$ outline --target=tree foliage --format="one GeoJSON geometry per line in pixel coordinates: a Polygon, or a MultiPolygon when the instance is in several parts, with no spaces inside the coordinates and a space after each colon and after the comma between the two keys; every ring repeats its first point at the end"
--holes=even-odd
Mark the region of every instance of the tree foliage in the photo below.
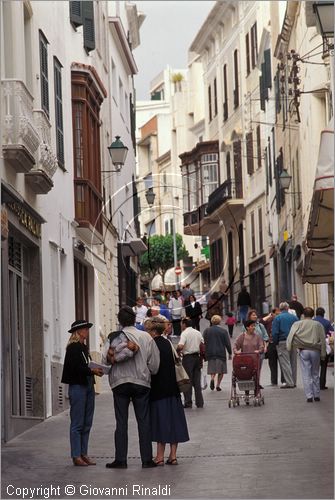
{"type": "MultiPolygon", "coordinates": [[[[157,274],[161,275],[164,284],[164,278],[166,271],[174,265],[173,235],[169,234],[167,235],[155,235],[148,238],[147,245],[148,249],[140,258],[140,262],[141,274],[146,276],[152,279],[157,274]]],[[[182,236],[176,233],[177,260],[178,261],[188,256],[188,253],[183,242],[182,236]]]]}

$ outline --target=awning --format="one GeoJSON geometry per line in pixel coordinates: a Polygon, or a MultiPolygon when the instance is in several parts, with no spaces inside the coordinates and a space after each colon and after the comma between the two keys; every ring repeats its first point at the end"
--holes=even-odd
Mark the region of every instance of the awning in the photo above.
{"type": "Polygon", "coordinates": [[[303,273],[303,283],[309,282],[313,284],[330,283],[334,281],[334,247],[326,250],[317,249],[313,249],[309,250],[305,257],[303,273]]]}
{"type": "Polygon", "coordinates": [[[137,256],[142,254],[147,251],[147,247],[143,241],[141,240],[143,239],[137,238],[139,239],[135,239],[128,241],[121,242],[121,246],[122,252],[123,257],[133,256],[137,256]]]}
{"type": "Polygon", "coordinates": [[[334,237],[334,132],[331,130],[324,130],[321,134],[319,154],[316,172],[313,195],[306,238],[308,248],[313,249],[317,249],[326,248],[333,245],[334,237]]]}

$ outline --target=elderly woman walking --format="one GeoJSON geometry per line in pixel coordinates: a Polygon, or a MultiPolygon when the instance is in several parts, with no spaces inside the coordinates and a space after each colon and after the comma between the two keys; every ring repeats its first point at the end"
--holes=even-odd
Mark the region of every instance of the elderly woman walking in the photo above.
{"type": "Polygon", "coordinates": [[[176,379],[175,365],[175,361],[171,342],[163,336],[166,331],[167,322],[158,317],[153,317],[147,330],[154,340],[160,352],[160,365],[157,374],[152,375],[150,397],[151,424],[152,440],[157,442],[157,450],[155,462],[158,466],[178,464],[176,455],[178,443],[185,442],[189,440],[187,425],[180,394],[176,379]],[[165,463],[164,456],[166,443],[170,443],[170,452],[168,458],[165,463]]]}
{"type": "Polygon", "coordinates": [[[205,330],[203,334],[205,346],[206,359],[208,360],[208,367],[207,372],[211,377],[210,386],[211,390],[214,390],[215,384],[215,378],[217,375],[216,390],[221,391],[220,385],[224,374],[227,373],[226,352],[227,350],[231,360],[232,351],[228,331],[220,326],[219,326],[222,319],[218,314],[211,317],[211,326],[205,330]]]}

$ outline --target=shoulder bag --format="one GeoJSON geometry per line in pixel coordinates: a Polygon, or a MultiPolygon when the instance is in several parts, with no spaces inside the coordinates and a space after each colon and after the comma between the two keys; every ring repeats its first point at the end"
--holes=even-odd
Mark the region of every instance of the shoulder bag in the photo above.
{"type": "Polygon", "coordinates": [[[188,375],[185,369],[182,364],[182,361],[180,357],[171,342],[171,346],[174,357],[175,367],[176,378],[178,387],[180,392],[184,393],[191,389],[192,385],[188,375]]]}

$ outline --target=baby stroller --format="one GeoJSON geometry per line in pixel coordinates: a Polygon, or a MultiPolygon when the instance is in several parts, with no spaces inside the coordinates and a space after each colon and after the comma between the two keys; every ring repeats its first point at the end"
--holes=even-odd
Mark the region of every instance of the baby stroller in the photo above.
{"type": "Polygon", "coordinates": [[[260,368],[260,353],[241,353],[235,355],[233,359],[233,367],[232,378],[231,395],[228,404],[229,408],[241,405],[240,404],[240,399],[245,401],[246,405],[250,405],[250,398],[253,398],[253,406],[261,406],[262,402],[264,405],[264,396],[262,396],[259,384],[260,368]]]}

